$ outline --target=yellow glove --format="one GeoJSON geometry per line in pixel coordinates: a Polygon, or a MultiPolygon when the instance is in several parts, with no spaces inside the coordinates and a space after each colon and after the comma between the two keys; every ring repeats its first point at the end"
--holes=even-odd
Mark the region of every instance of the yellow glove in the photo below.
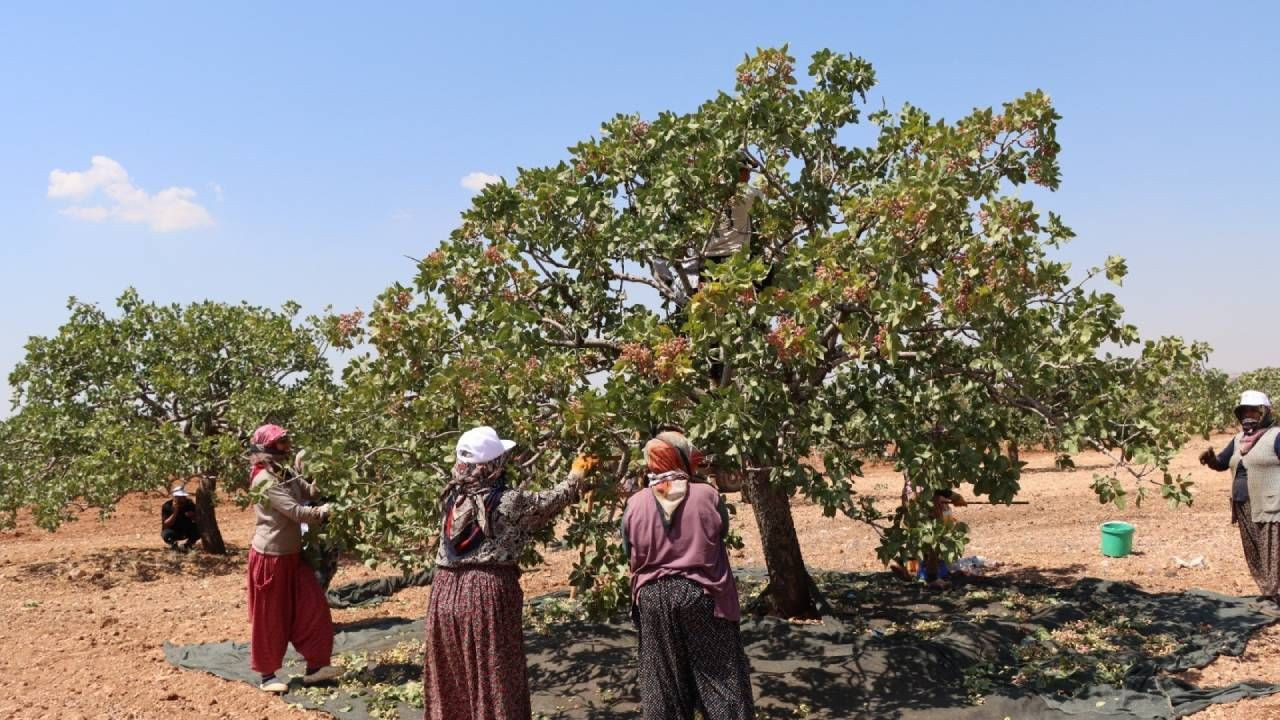
{"type": "Polygon", "coordinates": [[[570,473],[581,476],[588,473],[599,465],[599,458],[593,455],[579,455],[573,462],[570,473]]]}

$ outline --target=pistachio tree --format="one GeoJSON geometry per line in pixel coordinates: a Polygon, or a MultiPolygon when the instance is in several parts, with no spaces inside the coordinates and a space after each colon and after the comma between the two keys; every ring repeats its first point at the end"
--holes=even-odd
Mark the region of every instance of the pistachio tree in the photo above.
{"type": "Polygon", "coordinates": [[[183,305],[146,302],[131,288],[118,297],[115,313],[72,298],[68,305],[70,316],[54,336],[30,338],[23,361],[10,373],[15,413],[0,426],[0,524],[13,524],[17,510],[29,507],[38,525],[51,531],[86,508],[109,512],[126,493],[168,488],[169,483],[198,478],[196,505],[203,549],[217,554],[226,550],[216,519],[215,500],[219,479],[230,480],[232,489],[246,485],[245,450],[252,430],[267,420],[296,427],[305,438],[315,417],[322,429],[334,388],[322,328],[298,322],[298,305],[288,303],[281,310],[208,301],[183,305]]]}
{"type": "Polygon", "coordinates": [[[1176,502],[1189,501],[1189,483],[1169,472],[1169,458],[1184,438],[1154,390],[1168,374],[1203,366],[1204,349],[1172,338],[1143,342],[1112,294],[1095,286],[1124,278],[1125,262],[1112,256],[1091,270],[1074,270],[1054,255],[1073,234],[1060,218],[1017,194],[1019,186],[1059,187],[1057,115],[1047,95],[1038,91],[948,122],[910,104],[896,111],[866,107],[874,70],[857,56],[815,52],[802,81],[786,48],[760,50],[740,63],[732,91],[720,93],[689,112],[614,116],[552,166],[527,168],[479,193],[450,237],[420,261],[413,284],[389,287],[366,319],[346,316],[347,343],[369,341],[375,350],[348,367],[343,408],[346,434],[321,460],[352,512],[335,518],[371,558],[394,547],[402,564],[428,557],[452,436],[471,423],[489,423],[522,442],[516,479],[536,486],[556,479],[573,453],[585,448],[607,459],[600,489],[572,511],[567,539],[579,548],[574,582],[615,600],[626,563],[615,542],[621,481],[635,478],[640,443],[663,422],[681,425],[712,457],[712,475],[740,477],[746,486],[771,580],[763,598],[768,610],[785,615],[813,615],[816,600],[790,510],[797,494],[879,530],[884,560],[934,549],[952,557],[964,543],[964,526],[940,523],[929,514],[932,492],[966,483],[996,502],[1017,495],[1021,464],[1008,456],[1008,441],[1029,434],[1064,458],[1083,448],[1107,452],[1115,463],[1094,485],[1107,501],[1134,485],[1176,502]],[[880,507],[857,485],[864,461],[887,457],[919,492],[901,506],[880,507]],[[708,248],[730,231],[747,235],[732,254],[709,257],[708,248]],[[753,194],[747,228],[733,214],[753,194]]]}
{"type": "MultiPolygon", "coordinates": [[[[1182,423],[1187,434],[1205,438],[1230,426],[1229,421],[1234,421],[1231,411],[1240,393],[1233,390],[1231,378],[1222,370],[1202,366],[1188,371],[1175,373],[1166,378],[1160,393],[1161,401],[1167,404],[1175,420],[1182,423]]],[[[1207,355],[1209,349],[1205,346],[1199,346],[1207,355]]]]}
{"type": "Polygon", "coordinates": [[[1280,367],[1263,367],[1244,372],[1230,378],[1225,388],[1218,399],[1220,414],[1222,419],[1221,428],[1238,428],[1238,421],[1234,414],[1234,409],[1241,394],[1248,390],[1256,390],[1266,393],[1273,403],[1280,402],[1280,367]]]}

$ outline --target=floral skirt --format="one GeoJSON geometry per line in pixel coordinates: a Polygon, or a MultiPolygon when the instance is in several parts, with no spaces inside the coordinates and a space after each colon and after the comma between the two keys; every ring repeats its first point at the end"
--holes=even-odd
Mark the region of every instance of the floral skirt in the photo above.
{"type": "Polygon", "coordinates": [[[438,568],[433,579],[425,625],[426,647],[424,666],[425,719],[430,720],[529,720],[531,711],[522,622],[523,598],[517,566],[488,566],[438,568]]]}
{"type": "Polygon", "coordinates": [[[1260,596],[1280,602],[1280,522],[1252,522],[1249,501],[1233,502],[1233,517],[1236,521],[1240,531],[1244,556],[1248,567],[1258,587],[1260,596]]]}

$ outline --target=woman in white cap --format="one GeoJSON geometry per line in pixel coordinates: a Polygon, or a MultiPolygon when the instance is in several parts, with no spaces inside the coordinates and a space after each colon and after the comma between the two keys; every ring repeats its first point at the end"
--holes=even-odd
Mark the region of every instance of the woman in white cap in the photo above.
{"type": "Polygon", "coordinates": [[[1238,524],[1246,562],[1263,598],[1280,602],[1280,428],[1276,425],[1269,398],[1262,392],[1250,390],[1243,393],[1234,413],[1243,427],[1222,452],[1217,454],[1209,447],[1200,456],[1200,462],[1215,470],[1231,470],[1233,477],[1232,498],[1232,523],[1238,524]]]}
{"type": "Polygon", "coordinates": [[[426,646],[424,673],[425,718],[429,720],[528,720],[531,716],[522,623],[523,595],[519,582],[519,559],[535,533],[552,522],[557,514],[580,496],[585,476],[596,464],[594,457],[577,457],[568,478],[550,489],[538,492],[510,488],[504,466],[515,443],[500,438],[492,427],[478,427],[464,433],[458,441],[452,477],[443,494],[440,544],[425,624],[426,646]]]}

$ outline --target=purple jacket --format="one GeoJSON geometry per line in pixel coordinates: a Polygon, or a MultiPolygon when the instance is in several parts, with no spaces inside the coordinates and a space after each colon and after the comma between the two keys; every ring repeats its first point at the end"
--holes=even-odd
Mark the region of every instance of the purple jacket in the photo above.
{"type": "Polygon", "coordinates": [[[690,483],[687,496],[672,518],[670,528],[664,525],[660,509],[651,489],[647,488],[633,495],[628,501],[622,522],[623,546],[628,548],[632,581],[632,605],[637,606],[638,592],[646,583],[665,577],[676,576],[686,578],[703,587],[715,602],[714,616],[737,622],[740,618],[739,598],[730,567],[724,540],[728,528],[726,511],[718,491],[706,483],[690,483]]]}

